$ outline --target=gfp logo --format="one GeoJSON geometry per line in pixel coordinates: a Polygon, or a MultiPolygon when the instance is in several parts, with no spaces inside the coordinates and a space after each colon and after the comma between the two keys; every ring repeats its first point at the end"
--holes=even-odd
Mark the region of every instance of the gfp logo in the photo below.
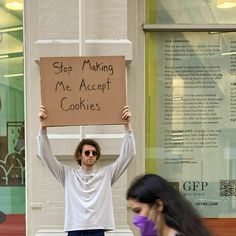
{"type": "Polygon", "coordinates": [[[190,181],[188,182],[184,182],[183,187],[184,190],[187,191],[203,191],[207,188],[208,184],[207,182],[194,181],[190,181]]]}

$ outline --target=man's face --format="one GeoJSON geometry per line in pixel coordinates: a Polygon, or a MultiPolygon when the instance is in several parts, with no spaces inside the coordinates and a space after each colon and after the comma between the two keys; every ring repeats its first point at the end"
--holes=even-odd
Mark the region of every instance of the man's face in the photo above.
{"type": "Polygon", "coordinates": [[[82,151],[81,156],[79,157],[81,160],[81,167],[91,167],[96,163],[97,157],[97,152],[95,147],[90,145],[84,145],[82,151]]]}

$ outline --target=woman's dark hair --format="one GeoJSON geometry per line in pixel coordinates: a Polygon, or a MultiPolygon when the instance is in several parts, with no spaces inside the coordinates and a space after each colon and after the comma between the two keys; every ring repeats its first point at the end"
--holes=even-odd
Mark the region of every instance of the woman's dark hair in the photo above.
{"type": "Polygon", "coordinates": [[[163,212],[165,221],[168,226],[175,229],[182,236],[209,236],[211,235],[207,228],[203,224],[200,216],[196,210],[186,198],[178,191],[167,181],[158,175],[154,174],[144,174],[146,175],[139,176],[135,179],[129,188],[126,195],[127,200],[131,199],[139,201],[139,202],[149,204],[151,207],[159,198],[163,203],[163,212]]]}
{"type": "Polygon", "coordinates": [[[81,159],[77,158],[82,154],[83,148],[83,146],[86,145],[90,145],[94,147],[95,147],[96,150],[98,154],[97,155],[96,160],[98,160],[100,158],[101,154],[101,152],[99,144],[95,141],[91,139],[82,139],[78,145],[75,151],[74,156],[75,159],[80,166],[81,166],[81,159]]]}

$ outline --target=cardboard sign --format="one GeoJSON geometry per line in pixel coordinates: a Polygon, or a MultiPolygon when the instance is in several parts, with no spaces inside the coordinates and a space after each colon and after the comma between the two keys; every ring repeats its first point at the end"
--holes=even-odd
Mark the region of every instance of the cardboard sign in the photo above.
{"type": "Polygon", "coordinates": [[[46,57],[40,58],[41,92],[42,105],[44,105],[46,109],[48,117],[44,122],[44,126],[64,126],[106,124],[123,124],[127,122],[122,119],[122,113],[123,109],[126,104],[125,61],[124,56],[100,56],[96,57],[46,57]]]}

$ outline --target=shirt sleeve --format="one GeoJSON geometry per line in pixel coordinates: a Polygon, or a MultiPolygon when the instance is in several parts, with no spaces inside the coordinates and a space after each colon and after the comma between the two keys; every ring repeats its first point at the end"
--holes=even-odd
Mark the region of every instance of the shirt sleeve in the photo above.
{"type": "Polygon", "coordinates": [[[132,131],[129,131],[125,134],[124,139],[121,148],[119,156],[116,161],[112,164],[110,166],[111,174],[111,184],[114,184],[127,168],[129,164],[136,155],[135,139],[132,131]]]}
{"type": "Polygon", "coordinates": [[[39,134],[37,138],[38,150],[38,156],[45,164],[49,169],[50,171],[63,186],[64,186],[65,180],[65,166],[60,163],[56,158],[52,152],[51,146],[49,140],[47,136],[47,131],[45,130],[40,130],[39,134]]]}

